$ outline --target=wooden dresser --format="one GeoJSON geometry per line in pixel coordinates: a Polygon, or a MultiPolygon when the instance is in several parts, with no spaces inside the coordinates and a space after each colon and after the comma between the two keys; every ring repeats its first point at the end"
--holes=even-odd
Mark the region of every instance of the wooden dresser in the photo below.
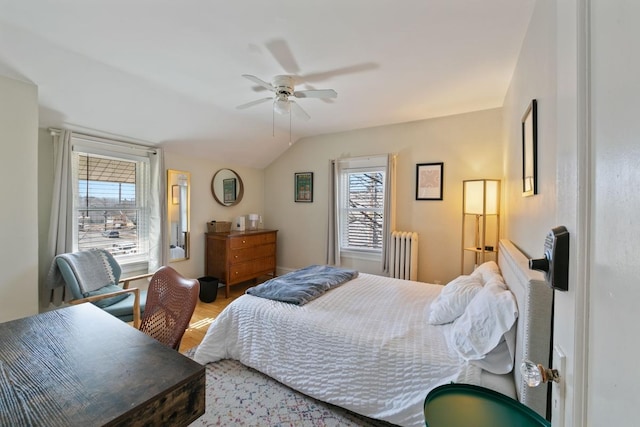
{"type": "Polygon", "coordinates": [[[230,286],[242,282],[253,279],[269,273],[275,277],[276,271],[276,252],[277,230],[269,230],[263,229],[248,231],[232,231],[228,233],[206,233],[205,264],[205,275],[216,277],[225,284],[225,297],[228,298],[230,286]]]}

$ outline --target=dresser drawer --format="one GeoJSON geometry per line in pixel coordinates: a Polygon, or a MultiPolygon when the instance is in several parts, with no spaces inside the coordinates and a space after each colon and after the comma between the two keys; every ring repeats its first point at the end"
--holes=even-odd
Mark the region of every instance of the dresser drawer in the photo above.
{"type": "Polygon", "coordinates": [[[271,256],[231,265],[228,273],[231,283],[235,283],[254,278],[259,275],[273,271],[275,263],[275,257],[271,256]]]}
{"type": "Polygon", "coordinates": [[[267,244],[263,244],[256,246],[230,250],[229,263],[234,264],[268,256],[274,256],[276,251],[276,247],[275,243],[269,243],[267,244]]]}
{"type": "Polygon", "coordinates": [[[265,233],[263,234],[247,235],[230,237],[229,246],[232,249],[237,249],[265,244],[270,243],[276,243],[276,237],[275,233],[265,233]]]}

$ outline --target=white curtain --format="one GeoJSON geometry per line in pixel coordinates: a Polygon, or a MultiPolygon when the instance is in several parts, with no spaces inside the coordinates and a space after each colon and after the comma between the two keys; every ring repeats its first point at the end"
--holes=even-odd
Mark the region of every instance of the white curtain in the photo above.
{"type": "Polygon", "coordinates": [[[72,213],[72,178],[71,155],[72,148],[71,139],[72,132],[67,130],[52,131],[54,150],[54,172],[49,231],[46,258],[41,264],[40,288],[40,307],[47,307],[51,301],[56,305],[60,304],[64,298],[64,288],[57,288],[53,294],[47,287],[46,278],[51,262],[56,255],[72,251],[72,236],[70,232],[73,222],[72,213]]]}
{"type": "Polygon", "coordinates": [[[393,232],[396,227],[396,193],[395,189],[396,173],[396,155],[389,154],[387,160],[387,171],[385,179],[385,205],[384,212],[383,235],[385,237],[382,248],[382,269],[384,273],[389,273],[390,260],[389,259],[389,250],[392,230],[393,232]]]}
{"type": "Polygon", "coordinates": [[[329,164],[329,177],[328,224],[327,247],[327,253],[326,264],[331,265],[340,266],[340,249],[339,238],[338,205],[337,200],[338,190],[337,186],[339,182],[337,162],[335,160],[331,160],[329,164]]]}
{"type": "Polygon", "coordinates": [[[168,239],[163,231],[164,218],[166,210],[165,199],[166,189],[164,175],[164,159],[162,149],[158,148],[150,155],[150,197],[149,201],[150,207],[149,230],[149,272],[154,272],[163,265],[166,265],[166,251],[163,249],[169,247],[168,239]]]}

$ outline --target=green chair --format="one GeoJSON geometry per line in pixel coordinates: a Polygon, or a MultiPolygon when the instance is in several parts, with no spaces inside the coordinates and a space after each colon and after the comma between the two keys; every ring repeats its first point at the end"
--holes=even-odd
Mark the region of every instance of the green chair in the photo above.
{"type": "Polygon", "coordinates": [[[72,297],[69,304],[78,304],[86,302],[90,302],[125,322],[133,321],[135,327],[139,328],[141,313],[145,310],[146,298],[146,291],[141,291],[137,288],[129,288],[130,282],[152,276],[152,273],[121,279],[121,268],[111,253],[103,249],[95,249],[84,251],[58,255],[54,259],[54,265],[50,274],[60,275],[72,297]]]}

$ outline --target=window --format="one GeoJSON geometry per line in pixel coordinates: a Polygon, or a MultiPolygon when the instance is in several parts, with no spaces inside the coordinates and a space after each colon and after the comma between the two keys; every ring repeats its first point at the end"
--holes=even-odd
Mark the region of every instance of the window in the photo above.
{"type": "Polygon", "coordinates": [[[368,253],[377,255],[382,253],[384,238],[385,204],[387,156],[373,157],[374,158],[341,160],[339,166],[339,182],[338,191],[340,251],[344,253],[353,252],[368,253]]]}
{"type": "Polygon", "coordinates": [[[98,148],[86,140],[74,141],[72,159],[73,181],[73,251],[81,251],[96,248],[106,249],[113,254],[125,271],[144,270],[149,261],[149,170],[149,158],[105,149],[104,144],[98,148]]]}

